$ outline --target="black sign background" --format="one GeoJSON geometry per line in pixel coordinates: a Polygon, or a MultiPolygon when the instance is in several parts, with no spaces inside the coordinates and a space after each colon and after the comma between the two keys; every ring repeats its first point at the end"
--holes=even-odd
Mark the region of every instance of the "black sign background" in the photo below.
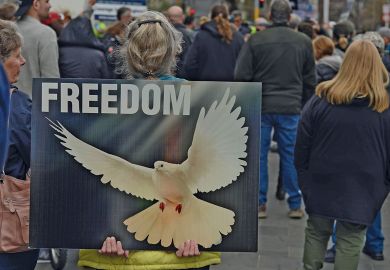
{"type": "Polygon", "coordinates": [[[204,107],[208,110],[213,102],[221,100],[227,88],[230,88],[230,97],[237,96],[234,108],[241,106],[241,117],[245,117],[245,126],[249,127],[247,147],[247,166],[244,173],[233,184],[211,193],[196,193],[197,197],[235,211],[235,223],[232,227],[232,233],[223,237],[222,244],[211,247],[211,250],[244,252],[257,250],[257,237],[258,223],[257,212],[258,202],[261,83],[231,83],[168,81],[132,81],[57,79],[35,79],[33,95],[32,144],[32,172],[30,234],[30,243],[31,247],[75,248],[99,249],[105,238],[112,235],[118,237],[126,249],[165,249],[158,245],[149,245],[146,241],[140,242],[134,239],[134,235],[127,231],[122,221],[151,205],[152,202],[134,197],[100,182],[100,177],[92,174],[69,155],[56,137],[46,117],[54,121],[58,121],[79,139],[100,149],[125,159],[130,162],[152,168],[155,161],[159,160],[180,163],[186,159],[200,109],[204,107]],[[140,89],[147,83],[159,84],[162,90],[164,84],[175,84],[178,90],[181,83],[191,84],[191,116],[168,116],[160,114],[153,116],[147,116],[141,111],[133,115],[60,113],[60,102],[50,100],[50,113],[41,113],[41,90],[43,82],[72,82],[80,86],[83,83],[129,83],[138,85],[140,89]],[[169,134],[174,134],[171,139],[169,134]]]}

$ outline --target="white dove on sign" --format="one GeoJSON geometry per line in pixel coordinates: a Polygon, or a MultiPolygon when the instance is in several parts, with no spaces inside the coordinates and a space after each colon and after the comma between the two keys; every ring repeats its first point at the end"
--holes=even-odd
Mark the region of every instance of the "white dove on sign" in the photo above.
{"type": "Polygon", "coordinates": [[[188,151],[188,158],[182,164],[174,164],[161,161],[155,161],[153,169],[134,164],[116,156],[104,152],[82,141],[74,136],[59,122],[49,125],[59,133],[55,135],[67,149],[66,151],[93,174],[102,177],[101,182],[105,184],[110,183],[112,187],[141,198],[149,200],[157,200],[158,202],[124,221],[128,231],[135,234],[135,238],[140,241],[147,239],[148,244],[158,244],[160,241],[162,246],[167,247],[173,242],[176,248],[189,239],[194,240],[203,247],[207,248],[221,243],[222,239],[221,234],[226,235],[232,231],[231,227],[234,223],[234,212],[227,209],[196,198],[194,194],[198,192],[211,192],[231,184],[242,173],[247,163],[243,159],[247,157],[246,148],[248,127],[244,127],[245,117],[239,118],[241,110],[240,106],[233,111],[235,96],[228,100],[230,92],[228,88],[220,103],[214,102],[208,112],[203,107],[200,111],[193,137],[192,144],[188,151]]]}

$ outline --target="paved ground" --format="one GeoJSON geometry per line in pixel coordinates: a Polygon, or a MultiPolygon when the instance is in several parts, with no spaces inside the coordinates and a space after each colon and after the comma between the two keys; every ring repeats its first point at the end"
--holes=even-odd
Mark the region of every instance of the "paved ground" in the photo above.
{"type": "MultiPolygon", "coordinates": [[[[211,270],[252,270],[256,269],[267,270],[300,270],[303,251],[305,220],[290,220],[287,216],[287,207],[286,202],[277,201],[274,196],[276,185],[278,162],[278,158],[276,154],[270,154],[270,187],[268,209],[268,218],[259,222],[259,251],[256,253],[229,253],[223,254],[222,264],[217,266],[213,266],[211,270]]],[[[359,270],[390,270],[390,200],[388,199],[382,211],[383,215],[383,228],[386,239],[385,242],[385,261],[381,262],[374,262],[368,257],[362,254],[359,266],[359,270]]],[[[69,259],[65,270],[76,270],[77,251],[73,250],[69,252],[69,259]]],[[[49,264],[39,264],[35,270],[48,270],[52,269],[49,264]]],[[[333,269],[332,265],[326,264],[323,270],[329,270],[333,269]]]]}

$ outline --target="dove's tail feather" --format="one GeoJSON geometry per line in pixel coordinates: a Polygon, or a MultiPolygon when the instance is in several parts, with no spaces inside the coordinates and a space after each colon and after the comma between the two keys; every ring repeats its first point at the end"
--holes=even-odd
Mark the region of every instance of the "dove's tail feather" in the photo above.
{"type": "Polygon", "coordinates": [[[135,238],[141,242],[147,238],[148,244],[158,244],[160,241],[162,246],[167,247],[174,243],[176,249],[187,240],[195,240],[197,243],[205,248],[220,244],[222,240],[222,235],[227,235],[232,231],[231,227],[234,223],[234,212],[225,208],[203,201],[193,196],[183,203],[181,213],[176,210],[176,205],[171,203],[167,203],[163,212],[159,206],[160,202],[154,204],[148,208],[124,221],[128,231],[135,234],[135,238]]]}

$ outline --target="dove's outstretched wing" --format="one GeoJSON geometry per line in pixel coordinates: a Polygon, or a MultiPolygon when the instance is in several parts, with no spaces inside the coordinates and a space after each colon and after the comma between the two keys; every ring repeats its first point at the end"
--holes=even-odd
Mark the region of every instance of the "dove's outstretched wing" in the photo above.
{"type": "Polygon", "coordinates": [[[248,164],[243,160],[247,155],[246,150],[247,134],[248,128],[244,127],[245,117],[238,118],[242,109],[239,107],[232,111],[235,101],[235,95],[229,101],[229,88],[219,104],[215,101],[207,113],[204,108],[201,109],[196,126],[191,147],[189,148],[187,160],[182,163],[183,169],[187,176],[187,180],[192,192],[196,194],[196,191],[205,192],[213,191],[226,186],[235,181],[240,174],[244,171],[244,167],[248,164]]]}
{"type": "Polygon", "coordinates": [[[152,180],[153,169],[137,165],[130,163],[123,159],[100,150],[82,141],[69,132],[61,123],[57,122],[57,124],[48,119],[51,122],[50,126],[59,133],[54,135],[61,140],[61,144],[67,148],[66,152],[73,156],[75,160],[80,163],[93,174],[98,176],[102,174],[101,182],[105,184],[110,182],[111,186],[132,195],[149,200],[157,199],[157,195],[152,180]]]}

